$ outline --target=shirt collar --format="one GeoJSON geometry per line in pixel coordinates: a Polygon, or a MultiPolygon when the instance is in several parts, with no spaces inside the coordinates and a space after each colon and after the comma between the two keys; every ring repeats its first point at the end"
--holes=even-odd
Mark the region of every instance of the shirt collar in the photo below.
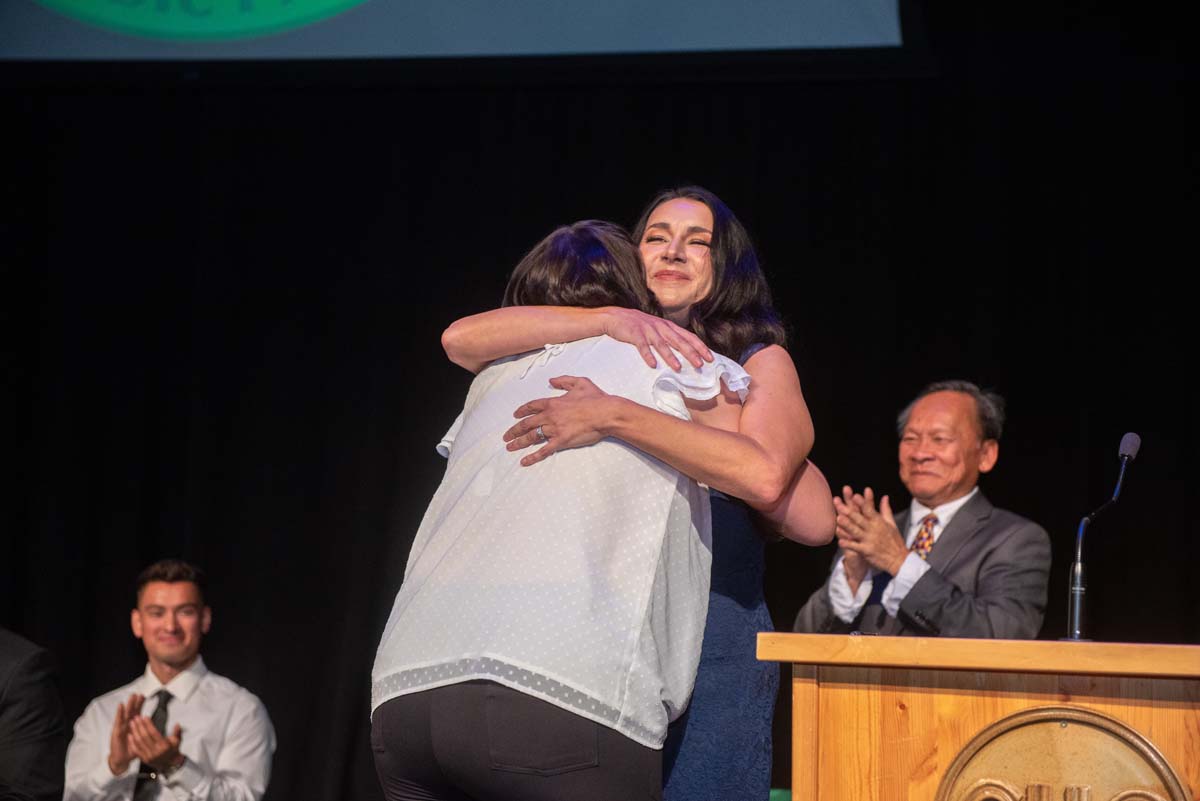
{"type": "Polygon", "coordinates": [[[155,676],[148,662],[142,676],[139,680],[135,691],[145,696],[149,697],[161,689],[169,690],[173,698],[186,700],[196,688],[201,680],[208,672],[202,658],[198,654],[196,660],[186,669],[177,675],[164,685],[155,676]]]}
{"type": "Polygon", "coordinates": [[[916,525],[931,511],[938,519],[934,534],[935,538],[950,522],[953,517],[979,490],[977,484],[968,494],[931,509],[913,499],[910,507],[909,528],[912,529],[916,525]]]}

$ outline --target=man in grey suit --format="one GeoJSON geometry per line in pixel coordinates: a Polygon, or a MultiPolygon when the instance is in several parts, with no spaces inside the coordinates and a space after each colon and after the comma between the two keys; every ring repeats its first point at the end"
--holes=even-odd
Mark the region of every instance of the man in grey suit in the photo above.
{"type": "Polygon", "coordinates": [[[995,466],[1004,418],[1004,401],[998,394],[982,391],[973,383],[955,380],[930,384],[899,414],[899,474],[913,498],[910,509],[893,515],[887,495],[877,505],[870,487],[859,494],[844,486],[841,499],[836,497],[838,550],[829,579],[812,595],[796,617],[794,630],[811,633],[861,632],[874,634],[985,638],[1032,639],[1039,634],[1046,603],[1051,551],[1048,533],[1034,522],[993,506],[977,487],[979,476],[995,466]]]}

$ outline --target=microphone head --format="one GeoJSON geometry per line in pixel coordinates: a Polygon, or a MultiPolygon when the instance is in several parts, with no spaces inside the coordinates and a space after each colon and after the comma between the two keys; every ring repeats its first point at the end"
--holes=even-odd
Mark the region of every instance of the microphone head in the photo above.
{"type": "Polygon", "coordinates": [[[1119,450],[1119,457],[1123,459],[1127,458],[1132,461],[1137,457],[1141,442],[1140,436],[1132,431],[1124,435],[1120,443],[1119,450]]]}

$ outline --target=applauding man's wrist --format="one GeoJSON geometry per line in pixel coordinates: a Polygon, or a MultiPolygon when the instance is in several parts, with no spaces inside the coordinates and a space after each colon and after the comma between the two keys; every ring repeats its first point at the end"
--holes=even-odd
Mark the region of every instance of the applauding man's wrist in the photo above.
{"type": "Polygon", "coordinates": [[[151,761],[147,760],[157,772],[165,776],[169,775],[180,768],[186,761],[186,757],[180,752],[176,750],[175,751],[161,754],[156,758],[151,761]]]}
{"type": "Polygon", "coordinates": [[[170,763],[159,772],[164,779],[168,779],[174,774],[186,763],[187,759],[182,753],[178,753],[168,762],[170,763]]]}

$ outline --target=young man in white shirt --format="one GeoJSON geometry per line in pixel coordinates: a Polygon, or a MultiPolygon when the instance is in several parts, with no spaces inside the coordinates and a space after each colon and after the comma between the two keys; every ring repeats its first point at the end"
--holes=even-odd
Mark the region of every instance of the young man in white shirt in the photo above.
{"type": "Polygon", "coordinates": [[[203,597],[203,572],[183,561],[168,559],[155,563],[142,572],[137,581],[137,606],[131,611],[131,629],[146,649],[148,660],[145,672],[137,680],[92,700],[77,722],[67,754],[64,801],[134,800],[206,798],[212,801],[260,799],[266,790],[275,744],[274,730],[264,706],[255,695],[207,669],[199,653],[202,640],[211,627],[212,614],[203,597]]]}

